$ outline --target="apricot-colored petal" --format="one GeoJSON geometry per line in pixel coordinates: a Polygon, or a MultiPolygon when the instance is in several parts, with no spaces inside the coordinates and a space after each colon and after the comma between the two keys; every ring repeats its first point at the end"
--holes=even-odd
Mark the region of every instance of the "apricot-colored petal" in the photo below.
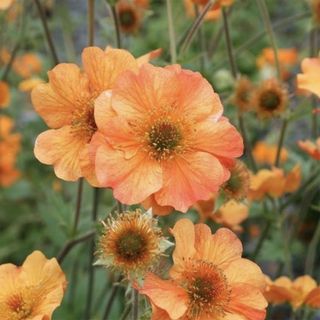
{"type": "Polygon", "coordinates": [[[161,190],[155,194],[156,201],[161,205],[168,205],[185,213],[189,207],[199,200],[206,200],[210,198],[213,192],[217,191],[226,178],[224,170],[219,161],[213,156],[207,153],[201,152],[193,152],[195,153],[179,156],[163,164],[163,186],[161,190]]]}
{"type": "Polygon", "coordinates": [[[3,81],[0,81],[0,109],[8,106],[10,102],[10,94],[9,87],[7,83],[3,81]]]}
{"type": "Polygon", "coordinates": [[[309,140],[305,140],[307,141],[298,141],[298,143],[299,147],[313,158],[317,160],[320,160],[320,143],[315,144],[309,140]]]}
{"type": "Polygon", "coordinates": [[[212,237],[212,234],[210,228],[206,224],[200,223],[201,224],[197,224],[194,226],[195,238],[195,242],[194,244],[196,251],[200,252],[204,252],[203,251],[206,245],[207,241],[210,241],[212,237]]]}
{"type": "Polygon", "coordinates": [[[155,215],[164,216],[170,214],[174,209],[173,207],[169,206],[160,206],[156,201],[154,197],[154,194],[153,194],[148,197],[148,198],[144,200],[141,204],[145,209],[149,209],[152,208],[152,212],[154,216],[155,215]]]}
{"type": "Polygon", "coordinates": [[[99,187],[99,183],[96,176],[95,171],[95,158],[90,155],[90,145],[88,144],[83,147],[83,149],[80,153],[79,157],[81,172],[82,176],[86,179],[91,186],[95,187],[99,187]]]}
{"type": "Polygon", "coordinates": [[[213,120],[208,120],[199,124],[195,128],[195,132],[193,137],[191,138],[193,142],[193,148],[202,151],[208,152],[216,156],[220,156],[230,158],[240,157],[243,153],[243,142],[242,138],[240,134],[235,127],[230,124],[227,120],[224,119],[217,122],[213,120]]]}
{"type": "Polygon", "coordinates": [[[239,284],[243,283],[251,285],[262,290],[265,288],[265,278],[259,266],[255,263],[247,259],[242,258],[231,262],[228,267],[223,271],[227,278],[227,282],[230,284],[239,284]]]}
{"type": "Polygon", "coordinates": [[[309,91],[319,96],[320,98],[320,58],[307,58],[302,61],[301,67],[303,73],[297,75],[298,87],[300,89],[308,90],[309,91]]]}
{"type": "Polygon", "coordinates": [[[111,108],[112,94],[112,90],[108,90],[101,93],[98,98],[95,99],[94,104],[94,114],[95,122],[99,130],[104,133],[108,133],[109,132],[107,124],[108,121],[116,115],[115,111],[111,108]]]}
{"type": "Polygon", "coordinates": [[[285,191],[288,192],[295,192],[299,187],[301,183],[301,168],[299,164],[296,164],[293,169],[287,174],[285,182],[285,191]]]}
{"type": "Polygon", "coordinates": [[[318,288],[313,289],[308,295],[305,301],[305,304],[313,308],[320,308],[320,287],[316,287],[318,288]]]}
{"type": "Polygon", "coordinates": [[[12,5],[13,1],[14,0],[1,0],[0,3],[0,10],[5,10],[7,9],[12,5]]]}
{"type": "Polygon", "coordinates": [[[143,287],[139,291],[140,293],[148,296],[154,305],[164,310],[169,314],[170,318],[174,320],[178,319],[183,316],[186,311],[188,307],[188,295],[186,291],[171,281],[161,279],[153,274],[148,273],[144,281],[143,287]]]}
{"type": "Polygon", "coordinates": [[[4,264],[0,265],[0,281],[1,285],[0,300],[0,306],[3,299],[7,297],[8,292],[12,292],[18,286],[19,282],[19,278],[18,278],[21,271],[21,268],[18,267],[12,264],[7,263],[9,264],[4,264]]]}
{"type": "Polygon", "coordinates": [[[128,70],[137,70],[138,65],[134,57],[127,51],[122,49],[118,49],[108,48],[104,51],[97,47],[88,47],[83,50],[82,55],[82,59],[85,72],[88,76],[90,82],[90,86],[91,90],[99,93],[105,90],[112,89],[114,83],[117,78],[123,71],[128,70]]]}
{"type": "Polygon", "coordinates": [[[151,320],[171,320],[168,313],[164,310],[159,308],[153,304],[151,302],[152,312],[151,320]]]}
{"type": "Polygon", "coordinates": [[[160,56],[162,52],[162,49],[160,48],[155,50],[154,50],[144,55],[143,55],[136,59],[137,63],[138,63],[139,67],[146,63],[150,62],[149,61],[154,59],[160,56]]]}
{"type": "Polygon", "coordinates": [[[32,92],[31,95],[33,105],[36,111],[43,119],[50,128],[58,128],[71,123],[74,111],[81,109],[86,106],[90,99],[88,88],[88,81],[81,73],[79,67],[73,64],[59,64],[50,71],[48,72],[49,80],[49,84],[40,84],[35,87],[32,92]]]}
{"type": "Polygon", "coordinates": [[[44,164],[53,165],[56,176],[67,181],[74,181],[82,176],[80,165],[80,154],[86,145],[86,140],[80,137],[77,137],[73,134],[70,126],[66,126],[59,129],[48,130],[40,134],[35,141],[34,153],[37,159],[44,164]]]}
{"type": "Polygon", "coordinates": [[[126,204],[133,204],[138,203],[144,200],[153,193],[159,190],[162,185],[162,171],[159,163],[156,161],[149,158],[148,154],[139,151],[135,156],[129,159],[125,159],[122,151],[115,150],[109,144],[105,144],[98,148],[96,155],[96,172],[97,178],[101,186],[113,188],[115,198],[126,204]]]}

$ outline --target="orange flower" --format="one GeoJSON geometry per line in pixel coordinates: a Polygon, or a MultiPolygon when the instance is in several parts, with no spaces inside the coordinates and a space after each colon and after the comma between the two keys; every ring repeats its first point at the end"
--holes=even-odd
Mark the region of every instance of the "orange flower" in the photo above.
{"type": "MultiPolygon", "coordinates": [[[[128,51],[108,48],[104,51],[96,47],[91,47],[84,49],[82,56],[84,72],[75,64],[61,63],[48,72],[49,84],[39,84],[32,92],[32,102],[36,110],[51,129],[39,135],[35,144],[35,156],[40,162],[54,166],[56,176],[66,181],[74,181],[81,177],[85,177],[93,185],[97,185],[94,170],[94,166],[90,158],[88,147],[92,136],[96,130],[96,124],[94,118],[94,100],[101,92],[112,88],[117,77],[126,69],[137,70],[140,62],[133,57],[128,51]]],[[[109,117],[107,113],[100,118],[109,117]]],[[[146,59],[144,55],[142,62],[146,59]]]]}
{"type": "Polygon", "coordinates": [[[0,265],[0,281],[1,285],[0,304],[0,319],[4,320],[23,319],[43,319],[50,320],[53,312],[60,304],[63,297],[66,284],[66,278],[55,258],[49,260],[39,251],[35,251],[28,256],[20,268],[12,264],[4,264],[0,265]]]}
{"type": "MultiPolygon", "coordinates": [[[[284,48],[282,49],[278,49],[278,57],[281,71],[282,79],[287,79],[290,75],[290,71],[289,73],[290,68],[294,66],[297,63],[298,59],[298,53],[296,49],[294,48],[284,48]]],[[[273,67],[276,64],[274,52],[272,48],[265,48],[257,59],[257,65],[260,69],[271,66],[273,67]]]]}
{"type": "Polygon", "coordinates": [[[42,62],[39,57],[39,56],[33,53],[27,53],[23,55],[15,58],[15,59],[12,66],[14,71],[23,78],[29,78],[38,73],[42,70],[42,62]]]}
{"type": "Polygon", "coordinates": [[[10,102],[10,94],[9,87],[7,83],[3,81],[0,81],[0,109],[8,106],[10,102]]]}
{"type": "Polygon", "coordinates": [[[229,178],[230,173],[227,167],[234,158],[240,156],[243,151],[243,143],[240,135],[227,119],[221,117],[223,109],[219,98],[210,85],[200,74],[181,69],[178,65],[163,68],[155,67],[149,64],[144,64],[137,74],[129,71],[119,77],[112,91],[102,94],[96,101],[96,119],[99,132],[97,136],[96,173],[101,186],[113,188],[115,197],[125,204],[140,203],[152,195],[159,206],[169,206],[184,212],[197,201],[207,199],[229,178]],[[99,120],[100,115],[105,118],[111,113],[115,113],[114,118],[108,121],[99,120]]]}
{"type": "Polygon", "coordinates": [[[264,294],[267,300],[271,303],[276,303],[274,304],[289,302],[294,309],[300,308],[301,306],[306,305],[315,308],[320,308],[320,287],[317,287],[317,282],[308,275],[299,277],[293,281],[286,277],[281,277],[277,279],[273,282],[267,278],[267,286],[264,294]]]}
{"type": "Polygon", "coordinates": [[[142,18],[142,8],[138,6],[133,3],[126,0],[121,0],[117,2],[116,7],[119,19],[119,21],[120,27],[123,32],[129,33],[133,33],[137,31],[140,27],[142,18]]]}
{"type": "MultiPolygon", "coordinates": [[[[273,165],[275,162],[277,151],[277,145],[271,145],[266,143],[262,141],[260,141],[255,144],[253,151],[253,155],[255,159],[258,163],[273,165]]],[[[288,157],[288,153],[287,149],[283,147],[281,150],[280,155],[280,163],[283,163],[287,161],[288,157]]]]}
{"type": "Polygon", "coordinates": [[[264,277],[259,267],[254,263],[246,259],[241,258],[242,252],[242,245],[240,241],[232,231],[221,227],[213,236],[209,227],[204,224],[193,225],[191,221],[182,219],[177,222],[172,231],[176,241],[176,247],[173,253],[174,264],[170,271],[171,280],[163,280],[151,273],[147,274],[143,286],[139,289],[140,293],[148,296],[152,304],[159,310],[154,310],[167,319],[193,319],[197,320],[218,319],[233,319],[260,320],[265,319],[266,313],[265,309],[267,304],[261,292],[264,288],[265,282],[264,277]]]}
{"type": "Polygon", "coordinates": [[[243,221],[247,219],[249,214],[249,209],[247,205],[243,203],[235,201],[236,200],[230,200],[221,206],[219,209],[212,217],[214,221],[225,226],[229,228],[235,232],[241,232],[243,229],[240,225],[243,221]]]}
{"type": "Polygon", "coordinates": [[[31,91],[39,84],[44,83],[44,81],[42,79],[33,77],[34,78],[29,78],[20,82],[19,85],[19,90],[23,92],[27,92],[31,91]]]}
{"type": "Polygon", "coordinates": [[[235,90],[233,97],[233,103],[241,112],[250,111],[252,108],[252,101],[251,97],[253,89],[253,86],[250,80],[246,77],[242,77],[237,81],[236,85],[235,90]]]}
{"type": "Polygon", "coordinates": [[[248,197],[252,200],[261,200],[264,196],[269,195],[276,198],[280,197],[286,193],[291,193],[295,191],[299,188],[301,181],[301,169],[299,165],[296,165],[286,176],[282,169],[273,167],[271,170],[265,169],[259,170],[257,174],[251,177],[251,183],[248,197]]]}
{"type": "Polygon", "coordinates": [[[210,199],[206,200],[201,200],[196,202],[193,206],[198,213],[200,217],[200,221],[203,222],[207,219],[210,218],[212,218],[212,216],[215,210],[215,200],[218,195],[216,192],[210,199]]]}
{"type": "Polygon", "coordinates": [[[304,151],[311,157],[316,160],[320,160],[320,136],[316,141],[315,143],[311,142],[310,140],[302,141],[298,141],[298,144],[300,148],[304,151]]]}
{"type": "MultiPolygon", "coordinates": [[[[207,13],[204,18],[205,21],[213,21],[219,19],[221,15],[221,11],[220,7],[212,6],[212,7],[207,13]]],[[[184,4],[186,13],[188,17],[194,18],[196,15],[196,11],[194,5],[193,0],[184,0],[184,4]]],[[[205,5],[199,4],[199,12],[201,12],[203,10],[204,6],[205,5]]],[[[208,0],[204,0],[206,1],[208,0]]]]}
{"type": "Polygon", "coordinates": [[[13,4],[14,0],[0,0],[0,10],[5,10],[7,9],[13,4]]]}
{"type": "Polygon", "coordinates": [[[307,58],[302,61],[301,67],[303,73],[297,75],[298,88],[301,89],[306,90],[317,95],[319,98],[320,96],[320,58],[307,58]]]}

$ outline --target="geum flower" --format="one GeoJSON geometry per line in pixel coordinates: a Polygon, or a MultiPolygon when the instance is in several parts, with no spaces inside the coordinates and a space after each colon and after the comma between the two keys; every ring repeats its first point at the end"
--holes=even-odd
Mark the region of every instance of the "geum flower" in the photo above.
{"type": "Polygon", "coordinates": [[[177,222],[172,231],[176,242],[176,247],[173,253],[174,264],[170,272],[171,280],[163,280],[152,273],[148,273],[142,287],[138,290],[142,294],[148,296],[153,306],[154,312],[152,319],[159,319],[161,314],[163,320],[175,319],[188,320],[231,320],[235,319],[258,320],[265,319],[267,303],[262,294],[265,284],[264,277],[259,267],[254,263],[246,259],[241,258],[242,250],[242,244],[233,232],[224,228],[219,229],[215,234],[211,234],[210,228],[204,224],[193,225],[191,221],[186,219],[182,219],[177,222]]]}
{"type": "Polygon", "coordinates": [[[137,73],[127,72],[122,75],[115,84],[112,92],[106,92],[97,99],[95,106],[95,116],[99,131],[93,139],[92,149],[96,149],[96,174],[101,186],[113,188],[115,198],[126,204],[140,203],[146,200],[154,209],[158,206],[171,207],[184,212],[196,201],[209,198],[230,176],[227,166],[243,153],[243,143],[240,135],[227,119],[222,117],[223,108],[218,96],[207,81],[200,74],[183,69],[179,66],[172,66],[164,68],[155,67],[145,63],[137,73]],[[107,121],[109,113],[116,114],[111,120],[107,121]]]}
{"type": "Polygon", "coordinates": [[[32,92],[32,101],[35,109],[51,129],[40,134],[36,140],[34,152],[37,159],[44,164],[53,165],[56,176],[66,181],[74,181],[81,177],[85,177],[92,185],[97,185],[94,170],[94,166],[90,159],[87,147],[97,128],[94,118],[94,100],[105,90],[111,89],[117,77],[126,69],[137,70],[140,63],[144,63],[150,58],[156,56],[157,51],[136,60],[130,53],[124,50],[108,48],[104,51],[96,47],[89,47],[84,49],[82,56],[84,70],[83,73],[77,65],[69,63],[61,63],[48,72],[49,83],[38,85],[32,92]]]}
{"type": "Polygon", "coordinates": [[[316,160],[320,160],[320,137],[318,137],[315,143],[309,140],[302,141],[298,141],[298,146],[311,157],[316,160]]]}
{"type": "Polygon", "coordinates": [[[39,251],[35,251],[28,256],[20,268],[12,264],[4,264],[0,265],[0,281],[1,285],[0,302],[0,320],[28,320],[32,319],[43,320],[50,320],[53,312],[60,304],[62,300],[66,286],[66,278],[55,258],[49,260],[39,251]]]}
{"type": "Polygon", "coordinates": [[[303,73],[297,75],[297,80],[299,90],[300,89],[306,90],[320,97],[320,58],[307,58],[302,61],[301,67],[303,73]]]}

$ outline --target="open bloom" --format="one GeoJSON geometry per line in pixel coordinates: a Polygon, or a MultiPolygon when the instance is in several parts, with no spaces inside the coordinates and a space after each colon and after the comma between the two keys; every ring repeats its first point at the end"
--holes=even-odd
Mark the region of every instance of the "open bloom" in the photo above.
{"type": "Polygon", "coordinates": [[[0,81],[0,109],[8,106],[10,102],[10,92],[9,87],[7,83],[3,81],[0,81]]]}
{"type": "MultiPolygon", "coordinates": [[[[253,151],[253,155],[255,159],[255,161],[259,163],[263,163],[271,165],[274,165],[276,159],[277,151],[278,147],[275,145],[268,144],[262,141],[260,141],[255,144],[253,151]]],[[[288,158],[288,153],[287,149],[283,147],[281,150],[280,155],[280,163],[286,162],[288,158]]]]}
{"type": "Polygon", "coordinates": [[[253,175],[251,178],[251,182],[248,195],[249,199],[254,200],[261,200],[264,196],[268,195],[276,198],[280,197],[284,194],[294,192],[299,188],[301,181],[301,169],[299,165],[294,166],[286,175],[282,169],[273,167],[271,170],[265,169],[259,170],[257,174],[253,175]]]}
{"type": "Polygon", "coordinates": [[[316,281],[309,276],[305,275],[297,278],[293,281],[288,278],[283,276],[273,281],[267,278],[267,286],[264,294],[266,298],[270,303],[274,303],[276,304],[288,302],[296,309],[304,305],[306,305],[315,308],[320,308],[320,288],[317,284],[316,281]]]}
{"type": "Polygon", "coordinates": [[[116,8],[119,19],[119,24],[122,31],[128,33],[132,33],[136,32],[139,28],[140,27],[143,14],[144,10],[143,11],[143,6],[136,5],[135,3],[127,0],[121,0],[116,3],[116,8]]]}
{"type": "Polygon", "coordinates": [[[13,4],[14,0],[0,0],[0,10],[5,10],[7,9],[13,4]]]}
{"type": "MultiPolygon", "coordinates": [[[[254,263],[246,259],[241,258],[242,250],[242,244],[235,234],[230,230],[222,228],[212,235],[209,227],[204,224],[193,225],[191,221],[186,219],[182,219],[177,222],[172,231],[176,242],[176,247],[173,253],[174,264],[170,272],[171,280],[163,280],[150,272],[146,277],[143,285],[139,290],[141,294],[147,295],[154,306],[155,313],[162,314],[163,319],[205,320],[214,319],[229,320],[234,319],[261,320],[265,319],[267,303],[261,292],[264,288],[265,282],[264,277],[259,267],[254,263]]],[[[152,319],[159,319],[154,314],[152,319]]]]}
{"type": "Polygon", "coordinates": [[[242,112],[249,111],[253,108],[251,103],[252,102],[251,97],[253,90],[253,85],[249,79],[250,78],[244,77],[242,77],[236,82],[235,91],[233,95],[233,104],[242,112]]]}
{"type": "Polygon", "coordinates": [[[147,198],[159,206],[170,206],[184,212],[196,201],[209,198],[231,175],[227,167],[243,152],[243,144],[241,136],[226,118],[221,117],[223,109],[218,96],[207,81],[198,73],[181,69],[179,65],[163,68],[155,67],[149,64],[143,64],[138,73],[127,72],[120,76],[111,93],[107,91],[96,100],[96,120],[102,115],[106,118],[107,114],[114,113],[114,117],[108,121],[96,121],[99,131],[96,135],[96,174],[101,186],[113,188],[115,198],[126,204],[140,203],[147,198]]]}
{"type": "MultiPolygon", "coordinates": [[[[39,135],[36,141],[34,152],[36,157],[40,162],[54,166],[56,176],[64,180],[74,181],[81,177],[85,177],[92,185],[97,185],[94,170],[94,166],[91,162],[88,149],[88,145],[97,128],[94,117],[94,100],[103,90],[111,89],[116,79],[124,70],[131,69],[136,70],[140,62],[133,57],[128,51],[108,48],[104,51],[96,47],[89,47],[84,49],[82,56],[84,72],[75,64],[67,63],[61,63],[48,72],[49,83],[37,85],[32,92],[32,101],[35,109],[51,129],[39,135]]],[[[148,60],[148,56],[143,56],[141,62],[148,60]]]]}
{"type": "Polygon", "coordinates": [[[320,160],[320,136],[316,141],[315,143],[311,142],[310,140],[302,141],[298,141],[298,144],[300,148],[308,154],[308,155],[316,160],[320,160]]]}
{"type": "Polygon", "coordinates": [[[319,97],[320,97],[320,58],[307,58],[302,61],[301,67],[303,73],[297,75],[298,88],[303,89],[315,94],[319,97]]]}
{"type": "Polygon", "coordinates": [[[55,258],[49,260],[39,251],[35,251],[28,256],[20,268],[12,264],[4,264],[0,265],[0,281],[1,285],[0,302],[0,320],[24,320],[33,319],[50,320],[53,312],[61,303],[66,285],[66,278],[55,258]]]}

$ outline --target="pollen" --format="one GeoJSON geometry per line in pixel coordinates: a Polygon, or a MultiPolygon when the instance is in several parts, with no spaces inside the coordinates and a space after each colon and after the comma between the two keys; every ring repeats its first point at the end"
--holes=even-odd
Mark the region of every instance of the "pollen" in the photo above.
{"type": "Polygon", "coordinates": [[[32,314],[34,303],[35,305],[35,300],[32,294],[32,292],[17,292],[7,298],[6,304],[8,319],[13,320],[24,320],[29,319],[32,314]]]}
{"type": "Polygon", "coordinates": [[[167,120],[161,120],[152,125],[148,133],[148,143],[151,148],[151,152],[154,157],[158,160],[166,159],[176,151],[180,150],[180,145],[182,138],[181,132],[178,127],[178,126],[174,124],[167,120]]]}

